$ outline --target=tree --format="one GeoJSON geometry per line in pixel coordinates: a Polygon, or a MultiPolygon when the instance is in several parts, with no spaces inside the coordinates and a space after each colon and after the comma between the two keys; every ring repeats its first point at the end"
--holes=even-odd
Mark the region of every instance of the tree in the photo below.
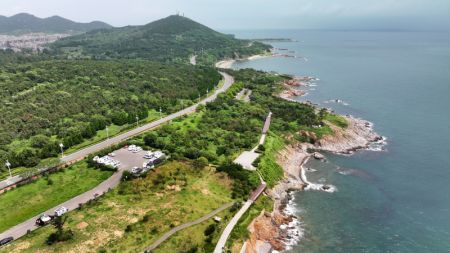
{"type": "Polygon", "coordinates": [[[72,230],[68,229],[69,230],[64,230],[64,225],[66,222],[68,217],[67,215],[65,216],[54,216],[53,221],[52,219],[52,224],[56,230],[56,231],[49,235],[49,236],[46,241],[48,245],[51,245],[56,242],[66,241],[71,239],[73,238],[73,234],[72,230]]]}
{"type": "Polygon", "coordinates": [[[194,160],[193,165],[194,167],[198,169],[202,169],[207,166],[208,166],[209,162],[207,158],[203,157],[199,157],[198,159],[194,160]]]}

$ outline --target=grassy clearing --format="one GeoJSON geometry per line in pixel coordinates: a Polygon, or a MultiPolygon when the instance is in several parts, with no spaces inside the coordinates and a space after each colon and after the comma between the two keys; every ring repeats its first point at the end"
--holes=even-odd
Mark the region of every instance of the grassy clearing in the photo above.
{"type": "Polygon", "coordinates": [[[273,187],[279,180],[283,178],[284,174],[283,168],[277,164],[276,160],[276,156],[278,152],[284,147],[284,143],[283,138],[271,132],[267,135],[264,146],[265,148],[264,154],[261,157],[257,168],[268,185],[268,187],[273,187]]]}
{"type": "Polygon", "coordinates": [[[263,210],[268,212],[272,212],[273,208],[273,200],[268,197],[262,194],[258,199],[250,208],[240,219],[230,235],[226,245],[228,249],[233,249],[232,252],[239,252],[244,242],[248,239],[249,233],[248,229],[247,229],[250,224],[263,210]]]}
{"type": "MultiPolygon", "coordinates": [[[[37,230],[1,250],[0,252],[66,252],[70,251],[81,252],[136,252],[143,249],[169,230],[174,227],[201,217],[226,203],[231,202],[231,182],[225,174],[213,172],[212,168],[194,169],[189,164],[178,162],[169,162],[151,172],[145,177],[122,183],[115,189],[89,205],[68,214],[69,218],[66,227],[71,229],[74,233],[73,240],[49,246],[45,246],[45,240],[53,229],[48,227],[37,230]]],[[[166,252],[176,252],[179,250],[170,250],[166,252]]]]}
{"type": "Polygon", "coordinates": [[[212,220],[206,221],[197,225],[181,231],[174,235],[152,252],[158,253],[175,252],[187,252],[208,253],[213,252],[219,238],[229,221],[232,217],[235,214],[228,209],[220,213],[217,215],[223,219],[220,223],[217,223],[212,220]],[[211,229],[211,234],[207,231],[211,229]],[[210,228],[214,226],[214,230],[210,228]]]}
{"type": "Polygon", "coordinates": [[[319,128],[307,127],[304,126],[300,127],[300,129],[308,132],[312,132],[316,134],[316,135],[319,139],[326,135],[331,135],[334,133],[332,129],[327,125],[324,126],[319,128]]]}
{"type": "Polygon", "coordinates": [[[109,172],[96,170],[88,168],[85,162],[81,162],[56,173],[51,174],[47,177],[42,177],[34,182],[17,188],[0,195],[0,215],[1,219],[0,226],[0,232],[1,232],[61,203],[86,191],[91,189],[109,177],[113,173],[109,172]]]}
{"type": "Polygon", "coordinates": [[[332,124],[342,128],[346,128],[348,127],[348,123],[346,119],[343,117],[339,115],[327,113],[324,119],[332,124]]]}

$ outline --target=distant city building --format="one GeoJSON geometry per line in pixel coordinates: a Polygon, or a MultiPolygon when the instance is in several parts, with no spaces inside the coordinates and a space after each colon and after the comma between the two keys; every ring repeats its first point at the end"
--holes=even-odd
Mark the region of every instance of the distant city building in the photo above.
{"type": "Polygon", "coordinates": [[[45,45],[65,37],[70,36],[69,34],[56,34],[34,33],[27,34],[18,36],[8,35],[0,35],[0,48],[3,50],[10,49],[16,52],[20,51],[23,49],[30,49],[35,52],[43,50],[46,46],[45,45]]]}

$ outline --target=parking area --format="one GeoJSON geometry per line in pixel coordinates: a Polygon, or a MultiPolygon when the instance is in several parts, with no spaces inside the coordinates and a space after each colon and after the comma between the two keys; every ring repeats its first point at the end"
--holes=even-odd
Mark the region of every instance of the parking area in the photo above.
{"type": "Polygon", "coordinates": [[[149,159],[145,159],[144,156],[147,151],[142,150],[138,152],[134,152],[130,151],[126,148],[122,148],[113,152],[115,154],[114,159],[120,162],[119,169],[131,170],[134,167],[143,167],[143,164],[149,159]]]}
{"type": "Polygon", "coordinates": [[[251,164],[261,155],[253,151],[243,151],[245,152],[241,153],[239,157],[237,157],[234,161],[234,163],[242,165],[244,169],[250,170],[253,171],[257,169],[251,164]]]}

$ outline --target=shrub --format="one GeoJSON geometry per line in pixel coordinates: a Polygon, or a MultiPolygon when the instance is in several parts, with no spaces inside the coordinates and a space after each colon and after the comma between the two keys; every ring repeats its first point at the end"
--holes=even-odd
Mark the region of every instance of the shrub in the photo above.
{"type": "Polygon", "coordinates": [[[206,236],[208,236],[212,234],[216,229],[216,224],[211,224],[205,229],[204,234],[206,236]]]}

